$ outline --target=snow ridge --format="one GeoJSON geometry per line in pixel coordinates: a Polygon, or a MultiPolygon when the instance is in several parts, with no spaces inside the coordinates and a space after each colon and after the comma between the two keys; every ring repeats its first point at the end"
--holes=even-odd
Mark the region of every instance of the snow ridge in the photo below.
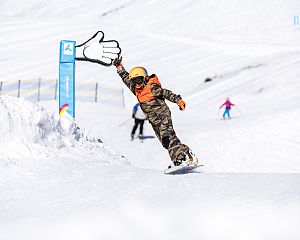
{"type": "Polygon", "coordinates": [[[45,158],[53,157],[58,158],[63,158],[65,152],[73,152],[82,156],[88,156],[95,157],[94,154],[101,159],[105,158],[109,162],[116,160],[125,163],[124,158],[116,156],[107,146],[103,144],[102,140],[93,136],[89,136],[83,128],[82,130],[71,117],[67,116],[61,117],[49,112],[39,103],[33,104],[14,97],[0,96],[0,133],[1,137],[0,141],[1,147],[0,151],[1,155],[0,159],[17,159],[34,158],[41,159],[41,155],[45,158]]]}

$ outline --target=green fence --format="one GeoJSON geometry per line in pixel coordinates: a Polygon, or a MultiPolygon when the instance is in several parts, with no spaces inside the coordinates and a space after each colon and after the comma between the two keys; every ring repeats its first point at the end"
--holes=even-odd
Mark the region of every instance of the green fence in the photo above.
{"type": "MultiPolygon", "coordinates": [[[[58,80],[49,79],[45,79],[39,78],[40,79],[28,80],[6,81],[0,81],[0,95],[6,95],[13,96],[27,100],[36,102],[37,101],[54,100],[58,99],[58,80]]],[[[100,103],[124,108],[124,93],[122,88],[118,88],[101,84],[97,82],[88,82],[84,83],[80,83],[76,84],[75,89],[75,95],[76,101],[80,101],[100,103]]]]}

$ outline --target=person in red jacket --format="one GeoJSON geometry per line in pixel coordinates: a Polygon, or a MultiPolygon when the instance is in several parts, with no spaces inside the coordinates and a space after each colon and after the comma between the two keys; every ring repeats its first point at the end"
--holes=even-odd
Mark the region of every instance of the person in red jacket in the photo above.
{"type": "Polygon", "coordinates": [[[230,114],[231,106],[235,106],[235,105],[231,103],[229,98],[226,98],[226,101],[220,106],[220,110],[223,106],[225,106],[225,110],[223,114],[223,118],[225,119],[227,117],[225,117],[227,114],[228,119],[231,119],[230,114]]]}

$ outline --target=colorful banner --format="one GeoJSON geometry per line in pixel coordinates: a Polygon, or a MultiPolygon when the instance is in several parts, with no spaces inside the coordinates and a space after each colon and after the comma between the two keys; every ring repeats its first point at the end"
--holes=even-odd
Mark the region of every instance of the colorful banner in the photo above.
{"type": "Polygon", "coordinates": [[[62,115],[67,113],[75,119],[75,61],[76,51],[75,49],[76,41],[62,40],[60,43],[60,50],[59,73],[59,113],[62,117],[62,115]]]}

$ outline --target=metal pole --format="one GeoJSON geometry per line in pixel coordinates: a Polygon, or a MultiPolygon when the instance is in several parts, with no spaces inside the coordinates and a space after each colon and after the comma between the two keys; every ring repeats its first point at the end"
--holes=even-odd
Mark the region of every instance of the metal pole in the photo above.
{"type": "Polygon", "coordinates": [[[38,81],[38,95],[37,100],[39,103],[40,99],[40,92],[41,82],[41,78],[39,78],[38,81]]]}
{"type": "Polygon", "coordinates": [[[96,83],[95,90],[95,100],[96,104],[97,102],[98,98],[97,100],[98,96],[98,83],[96,83]]]}
{"type": "Polygon", "coordinates": [[[21,80],[18,80],[18,93],[17,97],[20,98],[20,90],[21,84],[21,80]]]}
{"type": "Polygon", "coordinates": [[[294,16],[294,25],[299,25],[299,16],[294,16]]]}
{"type": "Polygon", "coordinates": [[[122,87],[122,95],[123,107],[125,110],[125,104],[124,93],[124,89],[122,87]]]}
{"type": "Polygon", "coordinates": [[[55,87],[54,100],[57,100],[57,94],[58,90],[57,92],[58,84],[58,79],[56,79],[55,87]]]}

